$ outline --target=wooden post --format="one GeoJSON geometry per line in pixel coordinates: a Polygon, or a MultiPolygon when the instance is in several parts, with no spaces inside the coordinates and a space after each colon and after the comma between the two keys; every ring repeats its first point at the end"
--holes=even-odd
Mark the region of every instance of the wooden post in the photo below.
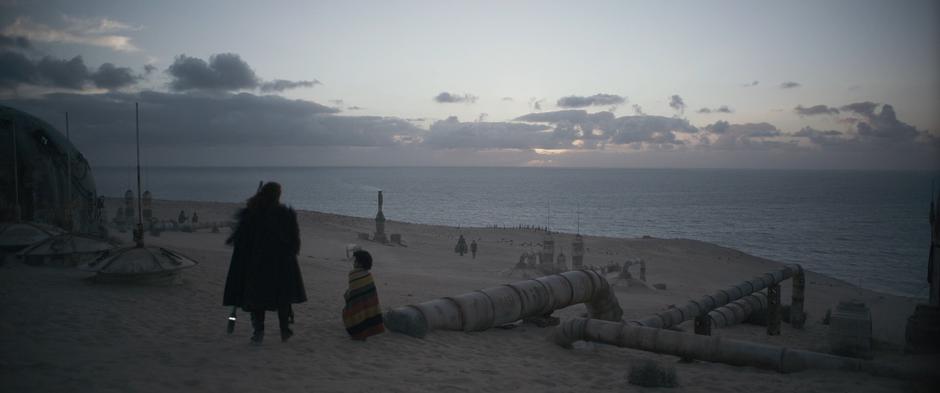
{"type": "Polygon", "coordinates": [[[767,334],[772,336],[780,334],[780,325],[781,321],[780,308],[780,285],[776,283],[767,288],[767,297],[768,303],[767,314],[768,318],[767,327],[767,334]]]}

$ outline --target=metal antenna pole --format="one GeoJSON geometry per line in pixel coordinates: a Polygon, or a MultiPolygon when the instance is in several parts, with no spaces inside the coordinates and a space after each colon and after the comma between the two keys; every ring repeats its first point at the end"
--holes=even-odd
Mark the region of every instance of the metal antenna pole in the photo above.
{"type": "Polygon", "coordinates": [[[19,192],[18,169],[18,160],[17,153],[18,149],[16,140],[17,128],[16,116],[14,113],[13,118],[13,133],[12,131],[13,139],[13,161],[14,183],[14,190],[15,198],[14,209],[15,217],[17,222],[21,221],[21,209],[19,201],[19,192]]]}
{"type": "Polygon", "coordinates": [[[137,174],[138,218],[137,232],[135,238],[138,247],[143,247],[143,234],[142,217],[141,194],[140,160],[139,126],[139,104],[135,101],[135,117],[136,139],[136,143],[137,163],[136,170],[137,174]]]}
{"type": "MultiPolygon", "coordinates": [[[[67,154],[67,168],[66,187],[67,185],[66,194],[66,203],[67,201],[66,209],[67,219],[66,223],[67,227],[66,229],[70,232],[74,229],[73,227],[72,196],[71,192],[72,186],[71,161],[71,150],[70,146],[66,146],[67,154]]],[[[66,133],[68,144],[71,145],[70,138],[69,117],[68,112],[65,112],[66,133]]]]}

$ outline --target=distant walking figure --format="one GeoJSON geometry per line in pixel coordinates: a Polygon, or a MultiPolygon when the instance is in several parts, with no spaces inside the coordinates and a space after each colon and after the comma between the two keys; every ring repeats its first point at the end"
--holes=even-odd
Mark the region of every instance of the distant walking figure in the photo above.
{"type": "Polygon", "coordinates": [[[462,256],[466,253],[467,253],[467,244],[463,235],[460,235],[456,245],[455,248],[455,252],[462,256]]]}
{"type": "Polygon", "coordinates": [[[187,218],[184,211],[182,209],[179,214],[178,219],[179,224],[182,224],[186,222],[187,218]]]}
{"type": "Polygon", "coordinates": [[[473,240],[470,245],[470,249],[472,256],[472,257],[474,260],[477,252],[477,245],[476,240],[473,240]]]}
{"type": "Polygon", "coordinates": [[[197,224],[198,222],[198,216],[196,211],[194,211],[192,216],[191,219],[192,224],[197,224]]]}
{"type": "Polygon", "coordinates": [[[370,270],[372,266],[372,257],[367,251],[358,250],[353,253],[354,260],[353,268],[348,275],[348,288],[344,294],[345,305],[342,316],[346,330],[352,339],[364,341],[370,336],[385,332],[383,318],[375,285],[370,270]]]}
{"type": "Polygon", "coordinates": [[[260,187],[259,191],[247,201],[247,206],[236,214],[237,226],[225,243],[234,245],[224,292],[223,305],[240,307],[250,312],[253,331],[251,342],[261,343],[264,336],[265,311],[277,311],[282,342],[287,340],[294,334],[289,328],[291,316],[291,304],[305,302],[307,298],[297,258],[300,248],[299,228],[294,210],[280,203],[281,188],[278,183],[270,182],[260,187]]]}

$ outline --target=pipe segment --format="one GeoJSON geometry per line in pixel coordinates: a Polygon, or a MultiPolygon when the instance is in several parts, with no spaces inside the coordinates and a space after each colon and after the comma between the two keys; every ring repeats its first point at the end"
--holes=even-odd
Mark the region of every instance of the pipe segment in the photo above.
{"type": "MultiPolygon", "coordinates": [[[[659,328],[669,328],[708,312],[743,298],[788,279],[803,272],[801,266],[797,264],[788,264],[781,269],[770,272],[724,289],[720,289],[710,295],[706,295],[697,300],[691,300],[683,305],[639,319],[626,322],[631,325],[659,328]]],[[[802,301],[803,295],[802,286],[798,287],[794,281],[794,299],[799,296],[800,312],[802,316],[802,301]]],[[[735,309],[739,314],[745,309],[739,303],[735,309]]]]}
{"type": "Polygon", "coordinates": [[[528,317],[540,316],[574,304],[585,303],[590,316],[596,319],[618,321],[622,318],[622,310],[617,299],[608,282],[601,274],[590,270],[576,270],[474,291],[459,295],[431,300],[423,303],[395,308],[385,313],[385,325],[389,330],[421,338],[434,329],[473,331],[480,331],[528,317]]]}
{"type": "Polygon", "coordinates": [[[609,344],[621,347],[738,366],[751,366],[786,373],[796,372],[809,369],[828,369],[865,372],[875,375],[911,379],[935,379],[939,377],[927,367],[919,366],[915,367],[873,362],[869,360],[845,357],[810,351],[712,336],[690,334],[670,330],[632,325],[628,323],[603,321],[583,318],[573,318],[558,325],[549,339],[558,345],[570,349],[575,341],[589,341],[609,344]]]}

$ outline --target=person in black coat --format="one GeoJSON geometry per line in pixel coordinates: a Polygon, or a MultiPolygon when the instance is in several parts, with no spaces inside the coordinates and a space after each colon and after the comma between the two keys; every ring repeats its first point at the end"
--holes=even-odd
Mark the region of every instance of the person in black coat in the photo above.
{"type": "Polygon", "coordinates": [[[282,341],[286,341],[294,334],[289,328],[291,313],[291,304],[305,302],[307,298],[297,258],[300,248],[299,228],[294,210],[280,203],[281,186],[277,183],[268,182],[247,202],[247,206],[236,213],[237,226],[225,243],[234,246],[224,292],[223,305],[240,307],[251,314],[252,326],[254,331],[250,341],[261,344],[264,334],[265,311],[277,311],[282,341]]]}

